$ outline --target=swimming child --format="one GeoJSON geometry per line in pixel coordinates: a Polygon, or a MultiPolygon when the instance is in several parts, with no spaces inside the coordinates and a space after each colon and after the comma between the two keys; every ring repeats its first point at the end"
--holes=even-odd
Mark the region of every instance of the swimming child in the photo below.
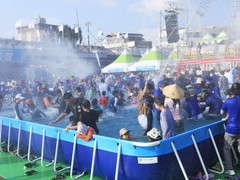
{"type": "Polygon", "coordinates": [[[120,137],[120,139],[132,141],[130,140],[134,140],[133,139],[130,134],[130,131],[125,128],[121,128],[123,129],[120,129],[119,133],[120,137]]]}
{"type": "Polygon", "coordinates": [[[106,108],[108,104],[108,99],[104,96],[106,96],[106,91],[102,91],[102,95],[99,99],[99,103],[100,103],[102,109],[105,109],[106,108]]]}
{"type": "Polygon", "coordinates": [[[138,88],[134,88],[133,93],[132,92],[131,96],[130,100],[131,99],[130,105],[134,105],[137,104],[138,88]]]}
{"type": "Polygon", "coordinates": [[[109,108],[112,110],[110,111],[116,112],[118,108],[118,104],[117,106],[118,100],[118,91],[116,90],[115,89],[112,93],[113,96],[110,101],[109,108]]]}
{"type": "Polygon", "coordinates": [[[149,135],[149,142],[153,142],[161,140],[162,138],[160,130],[156,129],[157,128],[152,128],[147,134],[148,137],[149,135]]]}
{"type": "Polygon", "coordinates": [[[66,134],[69,129],[73,130],[77,130],[77,138],[80,138],[84,140],[84,141],[88,141],[92,139],[93,134],[96,134],[93,128],[90,127],[85,125],[85,124],[81,122],[77,122],[77,124],[73,126],[70,126],[65,128],[65,130],[66,134]]]}
{"type": "Polygon", "coordinates": [[[26,113],[30,113],[32,117],[32,120],[38,119],[44,117],[42,116],[47,117],[47,116],[43,111],[36,107],[32,100],[33,99],[27,99],[27,100],[23,102],[23,103],[27,105],[27,108],[26,113]]]}
{"type": "Polygon", "coordinates": [[[14,102],[14,108],[13,106],[15,113],[15,119],[23,120],[23,115],[24,109],[23,111],[23,106],[22,102],[24,98],[21,94],[17,94],[15,97],[14,102]]]}
{"type": "Polygon", "coordinates": [[[72,114],[69,118],[69,120],[70,124],[65,128],[65,132],[67,132],[68,129],[75,129],[73,128],[69,128],[72,127],[76,126],[78,122],[75,116],[73,115],[72,114]]]}
{"type": "Polygon", "coordinates": [[[117,105],[119,106],[123,106],[127,104],[129,101],[130,100],[126,101],[124,98],[124,92],[123,94],[122,92],[118,94],[118,101],[117,105]]]}
{"type": "Polygon", "coordinates": [[[96,111],[99,117],[101,117],[103,113],[103,112],[98,103],[98,101],[95,97],[91,102],[91,109],[96,111]]]}

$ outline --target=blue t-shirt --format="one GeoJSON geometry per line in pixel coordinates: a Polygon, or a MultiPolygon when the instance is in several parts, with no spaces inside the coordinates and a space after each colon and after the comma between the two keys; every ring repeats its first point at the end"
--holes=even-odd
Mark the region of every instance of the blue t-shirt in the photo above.
{"type": "Polygon", "coordinates": [[[210,107],[210,112],[217,113],[215,114],[220,114],[220,111],[222,107],[222,103],[223,105],[221,98],[218,96],[214,94],[212,94],[208,96],[206,100],[206,107],[210,107]]]}
{"type": "Polygon", "coordinates": [[[198,104],[197,98],[195,97],[191,97],[187,99],[186,100],[186,105],[185,109],[190,116],[190,117],[194,117],[201,113],[201,109],[199,105],[198,104]]]}
{"type": "Polygon", "coordinates": [[[226,132],[230,134],[240,134],[240,101],[235,95],[234,97],[226,99],[222,107],[223,112],[224,111],[227,111],[229,115],[228,120],[228,122],[226,128],[226,132]]]}

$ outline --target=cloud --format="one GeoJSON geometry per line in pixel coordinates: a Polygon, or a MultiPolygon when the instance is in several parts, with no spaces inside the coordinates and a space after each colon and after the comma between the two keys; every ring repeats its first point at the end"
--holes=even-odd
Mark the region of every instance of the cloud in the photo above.
{"type": "MultiPolygon", "coordinates": [[[[128,11],[133,11],[133,10],[143,14],[150,15],[154,13],[155,12],[163,11],[169,5],[165,4],[165,1],[161,0],[142,0],[138,2],[131,5],[128,9],[128,11]]],[[[178,3],[182,4],[186,6],[188,6],[188,4],[190,0],[175,0],[176,3],[178,3]]]]}
{"type": "Polygon", "coordinates": [[[46,18],[47,24],[60,25],[61,24],[61,20],[58,18],[48,17],[46,18]]]}
{"type": "Polygon", "coordinates": [[[152,45],[159,45],[159,28],[153,29],[146,28],[144,29],[140,29],[139,32],[140,33],[144,35],[144,39],[147,41],[152,41],[152,45]]]}

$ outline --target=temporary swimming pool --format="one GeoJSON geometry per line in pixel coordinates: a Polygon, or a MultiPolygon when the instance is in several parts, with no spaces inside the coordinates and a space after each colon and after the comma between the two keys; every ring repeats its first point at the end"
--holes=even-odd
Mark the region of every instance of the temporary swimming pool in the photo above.
{"type": "Polygon", "coordinates": [[[76,131],[70,131],[67,133],[61,128],[44,125],[2,117],[0,118],[1,141],[7,141],[9,145],[12,144],[28,152],[28,157],[33,153],[41,156],[40,160],[46,160],[54,162],[60,162],[69,165],[69,168],[78,172],[82,175],[86,172],[105,179],[135,180],[142,179],[167,179],[171,180],[182,179],[186,179],[187,175],[214,164],[218,161],[218,153],[217,149],[221,149],[224,131],[223,122],[219,121],[184,133],[168,139],[152,143],[136,142],[127,141],[98,135],[94,135],[92,140],[88,142],[76,138],[76,131]]]}

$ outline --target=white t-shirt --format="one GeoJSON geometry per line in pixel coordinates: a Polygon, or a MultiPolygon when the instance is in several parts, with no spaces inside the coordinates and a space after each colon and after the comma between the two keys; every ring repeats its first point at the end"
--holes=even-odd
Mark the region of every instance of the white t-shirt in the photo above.
{"type": "Polygon", "coordinates": [[[108,85],[105,83],[100,83],[99,87],[100,95],[102,95],[102,92],[105,91],[106,91],[106,96],[104,97],[108,97],[108,85]]]}

